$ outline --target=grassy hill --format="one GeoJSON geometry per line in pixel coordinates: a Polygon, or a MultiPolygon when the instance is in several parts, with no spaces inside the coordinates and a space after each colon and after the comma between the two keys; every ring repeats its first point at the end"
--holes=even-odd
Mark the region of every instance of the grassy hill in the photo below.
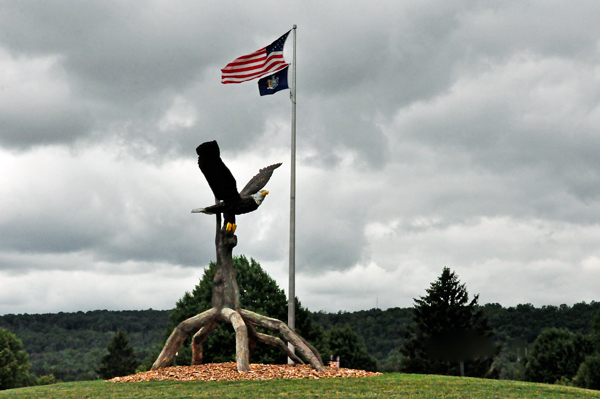
{"type": "Polygon", "coordinates": [[[171,381],[122,384],[101,381],[61,383],[53,385],[0,391],[0,399],[17,398],[48,398],[73,399],[92,398],[96,399],[111,398],[224,398],[278,398],[282,397],[301,398],[395,398],[428,399],[450,398],[463,399],[549,399],[560,398],[579,399],[600,398],[600,392],[562,386],[521,382],[425,375],[397,374],[387,374],[378,377],[342,379],[302,380],[239,381],[233,382],[175,382],[171,381]]]}

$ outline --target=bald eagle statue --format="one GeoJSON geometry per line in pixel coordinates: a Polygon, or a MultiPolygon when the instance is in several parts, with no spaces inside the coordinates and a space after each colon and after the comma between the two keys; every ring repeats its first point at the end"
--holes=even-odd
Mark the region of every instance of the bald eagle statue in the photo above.
{"type": "Polygon", "coordinates": [[[237,191],[236,180],[220,157],[220,151],[216,141],[210,141],[202,144],[195,149],[198,155],[198,164],[217,200],[217,204],[203,208],[192,209],[192,213],[218,214],[223,212],[226,231],[236,232],[235,215],[244,214],[254,211],[260,206],[268,192],[262,189],[268,182],[274,170],[279,167],[281,163],[274,164],[261,169],[246,185],[241,192],[237,191]]]}

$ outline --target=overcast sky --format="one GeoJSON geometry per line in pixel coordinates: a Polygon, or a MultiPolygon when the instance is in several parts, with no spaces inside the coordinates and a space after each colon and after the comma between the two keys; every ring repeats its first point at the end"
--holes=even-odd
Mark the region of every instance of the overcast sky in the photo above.
{"type": "MultiPolygon", "coordinates": [[[[600,300],[600,3],[596,1],[353,1],[228,2],[222,1],[72,1],[0,1],[0,314],[92,310],[171,309],[185,291],[191,291],[214,256],[214,216],[190,213],[190,209],[213,204],[213,194],[198,168],[195,146],[216,139],[240,189],[263,166],[283,161],[266,187],[270,193],[258,211],[238,217],[238,245],[233,252],[254,258],[287,291],[288,278],[291,103],[288,90],[260,98],[256,81],[221,85],[220,69],[233,59],[266,46],[297,24],[297,221],[296,293],[303,305],[316,312],[412,306],[447,265],[482,303],[556,305],[600,300]]],[[[287,62],[292,62],[291,34],[284,49],[287,62]]]]}

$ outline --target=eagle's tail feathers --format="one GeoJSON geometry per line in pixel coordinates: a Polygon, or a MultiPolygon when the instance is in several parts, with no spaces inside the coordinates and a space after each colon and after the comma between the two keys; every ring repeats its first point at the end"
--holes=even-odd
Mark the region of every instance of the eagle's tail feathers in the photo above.
{"type": "Polygon", "coordinates": [[[205,208],[194,208],[196,209],[192,209],[191,213],[201,213],[210,214],[214,214],[214,213],[209,211],[205,208]]]}

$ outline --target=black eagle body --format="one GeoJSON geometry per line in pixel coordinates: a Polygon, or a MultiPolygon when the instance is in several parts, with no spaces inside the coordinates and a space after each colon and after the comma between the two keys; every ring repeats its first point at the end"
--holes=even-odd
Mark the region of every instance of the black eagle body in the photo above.
{"type": "Polygon", "coordinates": [[[251,212],[257,209],[259,205],[256,203],[252,197],[246,197],[232,203],[228,205],[225,201],[221,201],[220,203],[204,208],[203,213],[213,214],[220,213],[231,213],[235,215],[243,214],[251,212]]]}
{"type": "Polygon", "coordinates": [[[198,164],[216,198],[219,200],[230,202],[236,201],[241,199],[237,189],[236,181],[230,171],[220,157],[220,150],[216,141],[206,142],[197,147],[196,151],[198,155],[198,164]]]}
{"type": "Polygon", "coordinates": [[[274,170],[279,167],[281,163],[274,164],[261,169],[246,185],[241,192],[237,192],[237,185],[235,179],[220,157],[220,151],[216,141],[202,143],[196,150],[198,157],[198,164],[216,198],[220,202],[211,206],[192,210],[193,213],[199,213],[212,214],[223,213],[227,230],[235,230],[235,215],[248,213],[258,209],[268,191],[261,190],[268,182],[274,170]]]}

